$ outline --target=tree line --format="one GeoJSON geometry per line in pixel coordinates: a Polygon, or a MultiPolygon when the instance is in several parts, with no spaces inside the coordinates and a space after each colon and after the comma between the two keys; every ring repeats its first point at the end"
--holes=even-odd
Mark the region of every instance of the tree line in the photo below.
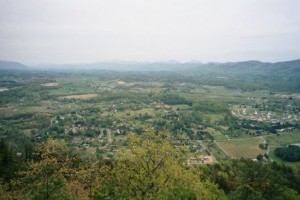
{"type": "Polygon", "coordinates": [[[184,155],[170,144],[170,140],[165,133],[152,133],[146,132],[140,136],[127,134],[125,147],[119,150],[113,159],[101,158],[96,160],[84,159],[75,152],[69,149],[66,143],[62,140],[49,139],[44,143],[37,145],[26,145],[18,154],[13,144],[3,139],[0,143],[0,199],[257,199],[261,200],[268,199],[299,199],[300,185],[299,167],[292,167],[274,162],[270,163],[255,162],[245,159],[224,161],[213,165],[195,166],[188,165],[184,155]]]}

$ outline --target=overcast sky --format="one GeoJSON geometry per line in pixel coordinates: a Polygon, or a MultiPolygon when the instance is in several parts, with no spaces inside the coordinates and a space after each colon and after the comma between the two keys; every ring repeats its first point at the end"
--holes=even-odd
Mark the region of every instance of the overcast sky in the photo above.
{"type": "Polygon", "coordinates": [[[204,62],[215,61],[235,61],[248,60],[277,61],[300,59],[300,0],[147,0],[0,0],[0,59],[5,60],[17,61],[31,65],[40,64],[85,63],[114,60],[137,61],[151,61],[170,60],[185,61],[196,60],[204,62]]]}

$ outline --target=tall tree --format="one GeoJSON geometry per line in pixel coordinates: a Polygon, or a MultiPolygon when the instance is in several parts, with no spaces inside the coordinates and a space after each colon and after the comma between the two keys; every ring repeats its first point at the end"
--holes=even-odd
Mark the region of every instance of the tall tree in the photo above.
{"type": "MultiPolygon", "coordinates": [[[[225,195],[222,191],[218,190],[216,186],[209,181],[201,182],[199,178],[202,175],[192,168],[184,165],[184,160],[181,154],[171,145],[167,141],[161,137],[146,133],[144,137],[137,137],[131,134],[128,135],[127,140],[129,144],[127,148],[120,151],[117,156],[111,179],[112,181],[113,193],[116,198],[141,199],[160,199],[170,197],[170,195],[180,191],[184,192],[187,196],[194,196],[198,199],[225,199],[225,195]]],[[[103,190],[100,186],[98,195],[109,192],[103,190]]]]}

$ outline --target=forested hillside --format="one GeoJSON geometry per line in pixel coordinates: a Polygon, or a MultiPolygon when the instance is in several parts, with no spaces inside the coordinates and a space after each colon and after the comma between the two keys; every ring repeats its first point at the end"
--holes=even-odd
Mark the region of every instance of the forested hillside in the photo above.
{"type": "Polygon", "coordinates": [[[156,135],[148,133],[141,137],[134,136],[129,134],[126,140],[126,148],[120,150],[114,160],[99,159],[95,160],[86,160],[81,158],[69,149],[64,141],[50,139],[46,142],[37,146],[27,143],[22,150],[23,154],[18,156],[14,152],[14,148],[6,141],[1,140],[0,169],[1,186],[0,191],[0,199],[253,199],[257,200],[270,199],[299,199],[299,186],[300,182],[299,169],[276,163],[257,163],[246,159],[226,161],[217,164],[198,167],[187,165],[184,155],[169,143],[167,135],[163,133],[156,135]]]}

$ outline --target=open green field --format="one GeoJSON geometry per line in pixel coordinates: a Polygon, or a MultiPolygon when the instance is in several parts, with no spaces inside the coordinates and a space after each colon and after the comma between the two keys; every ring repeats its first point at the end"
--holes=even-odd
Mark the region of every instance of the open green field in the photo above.
{"type": "Polygon", "coordinates": [[[293,143],[300,143],[300,131],[296,130],[296,131],[285,132],[281,134],[273,135],[266,136],[265,138],[270,147],[279,147],[286,146],[293,143]]]}
{"type": "Polygon", "coordinates": [[[227,139],[225,135],[221,132],[213,128],[209,127],[205,130],[208,131],[210,134],[211,132],[211,135],[215,138],[213,139],[218,141],[219,140],[225,140],[227,139]]]}
{"type": "MultiPolygon", "coordinates": [[[[300,132],[298,131],[294,131],[292,132],[286,132],[281,134],[275,135],[271,135],[264,137],[269,145],[269,151],[270,159],[271,157],[274,161],[281,162],[285,162],[279,158],[275,156],[274,151],[277,147],[285,147],[291,144],[296,143],[300,143],[300,132]]],[[[295,164],[299,165],[300,163],[300,162],[295,163],[287,162],[285,163],[290,164],[295,164]]]]}
{"type": "Polygon", "coordinates": [[[256,138],[240,139],[234,139],[221,142],[216,142],[218,146],[222,149],[232,158],[247,158],[254,159],[259,154],[264,154],[268,152],[259,148],[259,144],[265,143],[263,139],[259,137],[254,137],[256,138]]]}

